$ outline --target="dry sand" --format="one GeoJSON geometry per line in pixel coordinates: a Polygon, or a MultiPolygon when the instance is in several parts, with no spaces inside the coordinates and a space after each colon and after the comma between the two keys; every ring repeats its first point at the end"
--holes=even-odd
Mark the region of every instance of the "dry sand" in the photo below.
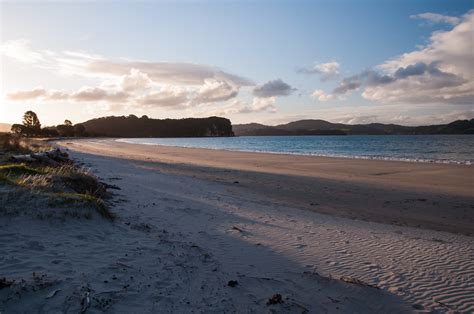
{"type": "Polygon", "coordinates": [[[74,158],[91,169],[106,182],[116,186],[113,209],[121,218],[113,224],[97,219],[56,224],[20,217],[12,218],[0,217],[0,250],[7,253],[0,256],[0,276],[26,280],[15,288],[19,293],[12,293],[10,289],[0,289],[0,312],[80,312],[89,296],[88,312],[238,312],[242,313],[281,312],[403,313],[413,311],[474,312],[474,246],[472,237],[465,235],[473,232],[472,211],[472,168],[465,166],[437,165],[304,157],[142,146],[91,139],[60,143],[70,148],[74,158]],[[265,302],[276,292],[283,296],[283,303],[269,306],[265,302]],[[338,280],[344,276],[358,279],[372,286],[352,284],[338,280]],[[226,286],[229,280],[239,281],[236,287],[226,286]]]}

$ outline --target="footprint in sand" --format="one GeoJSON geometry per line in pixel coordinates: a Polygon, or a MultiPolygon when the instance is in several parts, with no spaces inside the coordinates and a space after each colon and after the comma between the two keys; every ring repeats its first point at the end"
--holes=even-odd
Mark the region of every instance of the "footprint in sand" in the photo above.
{"type": "Polygon", "coordinates": [[[31,249],[32,250],[41,251],[45,250],[45,248],[42,244],[37,241],[29,241],[27,244],[27,248],[31,249]]]}
{"type": "Polygon", "coordinates": [[[376,269],[380,268],[380,266],[376,264],[372,263],[365,263],[365,266],[363,266],[369,269],[376,269]]]}

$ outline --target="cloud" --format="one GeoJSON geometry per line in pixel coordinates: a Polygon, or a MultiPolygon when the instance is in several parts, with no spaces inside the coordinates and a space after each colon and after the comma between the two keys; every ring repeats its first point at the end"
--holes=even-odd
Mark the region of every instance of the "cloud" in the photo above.
{"type": "MultiPolygon", "coordinates": [[[[255,97],[250,104],[239,99],[234,99],[229,102],[222,107],[217,108],[216,110],[212,111],[212,114],[218,115],[241,114],[255,113],[259,112],[276,113],[277,110],[275,106],[276,101],[276,97],[261,98],[255,97]]],[[[206,111],[206,116],[210,112],[206,111]]]]}
{"type": "Polygon", "coordinates": [[[42,102],[56,102],[60,101],[97,103],[97,105],[117,108],[117,104],[132,105],[139,108],[155,106],[176,109],[184,107],[225,101],[236,97],[241,87],[255,85],[251,80],[222,70],[213,66],[190,63],[176,62],[162,62],[127,60],[113,60],[83,51],[62,51],[58,52],[43,50],[34,50],[28,41],[23,40],[5,42],[1,47],[2,54],[23,63],[31,63],[33,66],[50,70],[63,76],[81,77],[95,81],[101,81],[94,87],[82,87],[75,91],[64,91],[46,90],[38,88],[32,90],[16,91],[7,94],[7,99],[18,101],[28,100],[42,102]]]}
{"type": "Polygon", "coordinates": [[[7,57],[12,58],[24,63],[37,63],[45,60],[42,53],[37,52],[32,49],[29,40],[19,39],[21,40],[11,40],[1,44],[0,47],[0,52],[7,57]]]}
{"type": "Polygon", "coordinates": [[[321,81],[326,81],[337,78],[338,77],[340,72],[339,71],[340,65],[337,61],[333,61],[331,62],[316,64],[311,68],[303,68],[297,69],[298,74],[299,73],[310,74],[315,74],[320,75],[321,81]]]}
{"type": "Polygon", "coordinates": [[[25,91],[18,91],[7,94],[7,99],[14,101],[62,101],[85,102],[96,102],[101,101],[117,103],[122,103],[127,101],[130,95],[121,91],[110,91],[96,87],[83,87],[75,92],[69,93],[64,91],[48,90],[39,87],[34,89],[25,91]]]}
{"type": "Polygon", "coordinates": [[[264,98],[278,96],[287,96],[297,89],[291,87],[290,85],[284,82],[280,79],[276,79],[268,82],[262,85],[256,86],[253,91],[253,95],[260,98],[264,98]]]}
{"type": "Polygon", "coordinates": [[[136,69],[147,75],[154,82],[164,84],[189,85],[204,85],[206,80],[213,79],[217,81],[224,81],[238,87],[255,85],[251,80],[236,75],[225,72],[217,68],[212,66],[189,63],[165,62],[131,61],[124,61],[120,62],[108,60],[93,60],[86,65],[86,69],[89,73],[102,74],[117,76],[127,75],[131,69],[136,69]]]}
{"type": "Polygon", "coordinates": [[[410,18],[415,19],[421,19],[427,21],[432,24],[439,23],[443,23],[452,25],[456,25],[460,23],[460,21],[461,21],[459,17],[448,16],[440,14],[427,12],[428,13],[424,13],[413,15],[411,15],[410,18]]]}
{"type": "Polygon", "coordinates": [[[224,81],[236,87],[256,85],[251,80],[237,75],[226,72],[214,66],[191,63],[179,62],[142,61],[134,60],[112,60],[96,54],[92,54],[84,51],[66,51],[58,52],[34,49],[28,40],[21,39],[7,41],[0,46],[0,51],[3,55],[21,62],[34,64],[40,67],[54,69],[61,74],[78,75],[86,77],[95,77],[99,78],[110,77],[120,77],[130,75],[132,70],[137,71],[148,76],[150,80],[158,84],[191,85],[204,85],[206,80],[213,79],[217,81],[224,81]]]}
{"type": "Polygon", "coordinates": [[[7,94],[7,98],[14,101],[25,101],[42,97],[46,95],[46,90],[41,87],[38,87],[31,90],[23,91],[17,91],[7,94]]]}
{"type": "Polygon", "coordinates": [[[73,101],[80,102],[91,102],[104,101],[114,103],[123,103],[127,101],[130,95],[122,91],[108,91],[101,88],[95,87],[84,87],[75,92],[69,95],[68,99],[73,101]]]}
{"type": "Polygon", "coordinates": [[[200,103],[207,103],[212,102],[223,101],[228,100],[237,96],[238,92],[238,88],[224,81],[219,81],[207,79],[205,80],[205,84],[200,87],[197,92],[197,96],[194,99],[195,102],[200,103]]]}
{"type": "Polygon", "coordinates": [[[323,90],[317,89],[319,90],[315,90],[311,95],[311,97],[317,99],[322,102],[335,99],[337,97],[333,94],[328,94],[323,91],[323,90]]]}
{"type": "Polygon", "coordinates": [[[367,70],[352,76],[344,78],[332,93],[336,95],[341,95],[357,89],[363,88],[362,96],[369,100],[382,103],[399,103],[422,104],[434,103],[455,104],[474,104],[474,60],[472,36],[474,27],[474,11],[469,11],[452,30],[435,32],[431,35],[429,44],[425,47],[389,60],[373,69],[367,70]]]}
{"type": "Polygon", "coordinates": [[[250,107],[251,111],[255,112],[258,111],[265,111],[276,112],[276,108],[275,105],[276,101],[276,97],[260,98],[257,97],[253,99],[252,104],[250,107]]]}
{"type": "Polygon", "coordinates": [[[188,95],[189,95],[188,91],[182,88],[174,86],[163,86],[159,92],[153,92],[146,95],[137,99],[137,104],[143,107],[164,107],[177,109],[186,107],[189,101],[188,95]]]}
{"type": "Polygon", "coordinates": [[[152,85],[152,81],[151,80],[148,76],[147,74],[143,73],[139,70],[135,69],[132,68],[129,74],[122,77],[121,83],[121,87],[123,90],[128,92],[141,91],[148,89],[152,85]]]}

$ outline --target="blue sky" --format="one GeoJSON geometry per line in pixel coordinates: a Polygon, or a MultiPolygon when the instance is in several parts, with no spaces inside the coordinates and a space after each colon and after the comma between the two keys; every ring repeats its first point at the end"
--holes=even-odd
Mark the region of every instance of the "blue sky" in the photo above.
{"type": "MultiPolygon", "coordinates": [[[[90,2],[1,2],[2,81],[0,121],[15,123],[24,111],[31,108],[38,112],[46,123],[56,124],[68,117],[76,122],[103,115],[136,113],[159,118],[168,117],[223,115],[238,123],[250,122],[277,123],[303,118],[319,118],[347,123],[392,122],[406,124],[441,123],[458,118],[473,118],[473,93],[464,91],[472,89],[473,69],[463,69],[462,64],[450,64],[457,52],[431,53],[439,50],[431,37],[438,32],[447,33],[443,38],[447,45],[464,35],[457,35],[464,24],[472,25],[473,1],[301,1],[165,2],[90,2]],[[392,76],[397,70],[421,64],[427,65],[420,75],[394,79],[390,84],[374,85],[363,71],[392,76]],[[128,64],[125,72],[88,73],[90,60],[128,64]],[[188,69],[189,64],[202,65],[230,75],[217,78],[214,72],[201,76],[201,81],[183,82],[188,76],[204,69],[188,69]],[[331,92],[353,75],[359,75],[358,88],[340,95],[331,92]],[[124,80],[135,80],[144,75],[152,79],[138,90],[122,90],[124,80]],[[163,63],[175,63],[177,81],[159,77],[163,63]],[[336,74],[323,81],[319,65],[337,63],[336,74]],[[263,86],[267,92],[264,97],[256,97],[255,89],[263,86]],[[446,91],[438,97],[432,97],[435,85],[446,91]],[[134,75],[130,74],[137,60],[144,62],[134,75]],[[413,87],[421,83],[425,93],[415,94],[413,87]],[[243,84],[230,79],[231,74],[250,82],[243,84]],[[439,70],[447,80],[455,75],[459,80],[440,81],[439,70]],[[394,91],[405,89],[407,95],[399,98],[394,91]],[[154,67],[160,72],[152,78],[149,69],[154,67]],[[62,97],[50,97],[55,90],[63,93],[62,97]],[[390,60],[398,61],[388,67],[390,60]],[[402,55],[413,53],[406,59],[402,55]]],[[[470,42],[461,57],[468,65],[472,58],[472,29],[470,42]]]]}

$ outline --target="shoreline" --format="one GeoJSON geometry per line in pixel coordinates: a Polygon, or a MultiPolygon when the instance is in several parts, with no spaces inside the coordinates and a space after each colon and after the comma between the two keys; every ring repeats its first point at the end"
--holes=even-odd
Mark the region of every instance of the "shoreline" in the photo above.
{"type": "Polygon", "coordinates": [[[462,165],[426,164],[371,160],[361,160],[337,158],[237,152],[201,149],[121,143],[111,139],[87,139],[85,140],[62,141],[57,144],[74,151],[136,162],[149,169],[181,176],[239,185],[249,195],[264,196],[272,199],[275,203],[315,212],[348,218],[389,224],[444,231],[474,236],[474,198],[472,194],[474,171],[472,167],[462,165]]]}
{"type": "Polygon", "coordinates": [[[394,185],[406,188],[415,188],[420,190],[448,192],[454,195],[471,196],[474,185],[474,168],[464,164],[427,163],[371,159],[283,154],[277,153],[236,151],[202,148],[138,144],[120,142],[113,138],[90,138],[86,139],[64,139],[56,142],[67,148],[76,149],[86,152],[129,159],[160,162],[174,164],[186,164],[216,168],[250,171],[308,177],[314,177],[347,181],[394,185]]]}
{"type": "Polygon", "coordinates": [[[464,160],[462,161],[437,159],[409,158],[387,157],[382,156],[342,155],[318,154],[285,152],[252,150],[219,148],[201,147],[171,145],[169,145],[150,143],[135,143],[127,141],[127,138],[113,138],[116,142],[137,145],[168,147],[180,148],[201,149],[217,151],[240,152],[251,153],[274,154],[278,155],[301,156],[332,158],[352,159],[369,160],[375,160],[399,162],[418,163],[438,164],[471,166],[473,165],[472,161],[464,160]]]}

